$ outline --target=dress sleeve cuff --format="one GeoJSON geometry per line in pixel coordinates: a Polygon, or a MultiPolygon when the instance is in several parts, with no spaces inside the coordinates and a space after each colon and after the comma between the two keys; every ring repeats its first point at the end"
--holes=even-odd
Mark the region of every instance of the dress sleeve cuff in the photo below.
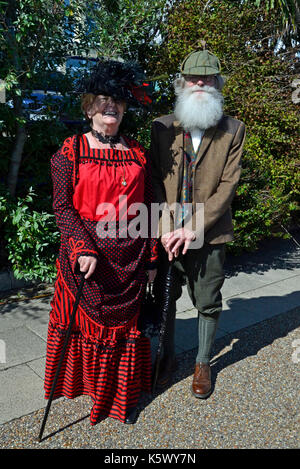
{"type": "Polygon", "coordinates": [[[82,240],[75,241],[73,238],[69,238],[69,243],[70,253],[69,255],[72,268],[73,272],[75,272],[75,270],[79,256],[91,256],[96,258],[99,256],[98,255],[97,251],[90,249],[86,249],[85,246],[85,242],[82,240]]]}

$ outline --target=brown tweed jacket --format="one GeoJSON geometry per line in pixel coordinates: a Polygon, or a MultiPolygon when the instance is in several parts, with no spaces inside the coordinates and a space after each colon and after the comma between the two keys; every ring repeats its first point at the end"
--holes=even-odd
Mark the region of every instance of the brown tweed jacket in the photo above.
{"type": "MultiPolygon", "coordinates": [[[[217,125],[205,131],[198,152],[194,170],[192,174],[193,182],[193,203],[204,203],[204,240],[209,243],[216,244],[228,242],[233,240],[233,228],[231,212],[231,205],[241,173],[241,158],[245,135],[245,126],[243,122],[225,115],[217,125]]],[[[165,202],[170,206],[180,200],[181,186],[183,167],[183,144],[184,132],[179,122],[175,120],[175,116],[173,114],[155,119],[152,126],[151,149],[152,178],[155,201],[161,203],[165,202]]],[[[160,224],[160,235],[164,234],[165,231],[160,224]]]]}

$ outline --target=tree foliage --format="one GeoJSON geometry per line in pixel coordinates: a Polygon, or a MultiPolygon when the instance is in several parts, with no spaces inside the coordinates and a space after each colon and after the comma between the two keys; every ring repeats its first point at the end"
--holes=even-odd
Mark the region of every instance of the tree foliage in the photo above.
{"type": "Polygon", "coordinates": [[[167,11],[166,0],[133,0],[97,1],[92,2],[88,9],[88,15],[91,19],[91,23],[94,27],[91,30],[91,37],[94,49],[96,49],[100,55],[104,55],[110,57],[116,57],[120,56],[124,59],[138,60],[143,64],[148,60],[150,51],[160,29],[162,21],[167,11]],[[106,7],[103,7],[103,2],[106,7]]]}
{"type": "MultiPolygon", "coordinates": [[[[259,7],[264,7],[266,12],[268,12],[271,10],[275,10],[280,13],[281,23],[281,27],[277,29],[276,33],[278,33],[282,38],[292,40],[290,39],[299,40],[300,9],[298,0],[255,0],[255,5],[259,7]]],[[[245,0],[245,3],[249,4],[251,0],[245,0]]]]}

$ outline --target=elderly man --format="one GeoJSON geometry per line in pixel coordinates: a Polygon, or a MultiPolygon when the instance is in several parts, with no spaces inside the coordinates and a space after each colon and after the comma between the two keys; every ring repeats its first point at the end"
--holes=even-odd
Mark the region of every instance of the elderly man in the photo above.
{"type": "Polygon", "coordinates": [[[161,289],[160,281],[163,277],[168,261],[173,260],[174,287],[171,293],[169,313],[158,382],[161,387],[167,385],[175,366],[174,334],[175,330],[176,300],[181,296],[183,277],[186,281],[189,295],[198,313],[198,349],[192,388],[193,395],[198,398],[207,398],[212,392],[210,365],[211,352],[222,307],[221,287],[224,281],[223,265],[225,256],[225,243],[233,240],[233,227],[231,213],[231,205],[241,173],[241,158],[245,135],[245,126],[242,122],[223,114],[223,97],[221,91],[224,83],[220,73],[220,62],[216,56],[204,49],[194,51],[186,57],[181,66],[181,76],[175,80],[176,103],[173,114],[153,120],[151,150],[153,182],[155,200],[169,208],[176,204],[183,208],[185,203],[191,204],[193,213],[189,213],[181,209],[181,225],[178,225],[178,217],[171,218],[171,227],[165,227],[160,219],[160,233],[162,246],[161,261],[156,283],[156,290],[161,289]],[[184,220],[191,216],[194,222],[196,204],[204,204],[204,221],[201,228],[185,224],[184,220]],[[201,234],[204,242],[197,246],[194,241],[201,240],[201,234]]]}

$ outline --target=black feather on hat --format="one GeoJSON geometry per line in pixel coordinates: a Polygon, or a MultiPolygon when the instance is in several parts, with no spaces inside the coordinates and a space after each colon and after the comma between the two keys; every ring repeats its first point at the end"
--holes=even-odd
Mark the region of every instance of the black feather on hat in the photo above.
{"type": "Polygon", "coordinates": [[[97,95],[101,94],[125,101],[130,107],[145,106],[153,102],[146,91],[149,84],[145,82],[145,75],[139,64],[135,62],[123,62],[112,60],[100,59],[96,66],[92,69],[90,75],[82,80],[77,91],[83,93],[91,93],[97,95]]]}

